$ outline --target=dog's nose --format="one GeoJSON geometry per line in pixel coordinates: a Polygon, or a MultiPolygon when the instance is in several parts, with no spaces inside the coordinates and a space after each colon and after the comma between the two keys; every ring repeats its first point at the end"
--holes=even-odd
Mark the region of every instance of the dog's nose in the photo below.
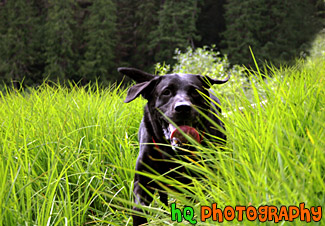
{"type": "Polygon", "coordinates": [[[189,103],[187,102],[180,102],[176,104],[175,107],[175,111],[178,113],[190,113],[191,111],[191,107],[189,103]]]}

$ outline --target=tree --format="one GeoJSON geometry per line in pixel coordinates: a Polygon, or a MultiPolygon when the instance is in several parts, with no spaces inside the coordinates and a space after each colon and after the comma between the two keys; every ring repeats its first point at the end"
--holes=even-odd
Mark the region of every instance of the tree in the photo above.
{"type": "Polygon", "coordinates": [[[302,52],[306,52],[308,48],[308,44],[312,39],[318,28],[318,24],[315,18],[316,9],[310,0],[289,0],[285,1],[277,0],[270,1],[266,0],[249,0],[245,1],[233,0],[229,0],[226,6],[226,24],[227,28],[224,34],[226,47],[225,51],[233,64],[244,64],[247,66],[254,66],[249,47],[252,48],[255,56],[261,64],[267,61],[271,62],[276,65],[286,62],[288,63],[296,57],[299,57],[302,52]]]}
{"type": "Polygon", "coordinates": [[[54,81],[58,80],[63,81],[67,79],[73,79],[75,74],[75,70],[74,66],[77,59],[77,55],[75,54],[73,46],[74,34],[73,30],[75,25],[74,16],[74,10],[77,6],[73,0],[67,0],[63,1],[59,0],[48,0],[48,11],[47,20],[44,28],[45,30],[45,56],[46,60],[45,75],[49,77],[50,80],[54,81]]]}
{"type": "Polygon", "coordinates": [[[185,50],[187,46],[192,46],[194,49],[194,40],[199,38],[196,32],[196,21],[198,13],[197,1],[165,0],[161,6],[161,8],[158,13],[158,26],[156,30],[152,31],[151,35],[152,39],[150,43],[149,42],[149,47],[155,50],[155,58],[154,58],[156,62],[163,61],[170,63],[175,49],[178,48],[182,50],[185,50]]]}
{"type": "MultiPolygon", "coordinates": [[[[111,0],[96,0],[89,8],[89,16],[85,20],[84,25],[85,49],[83,60],[81,60],[80,71],[79,69],[80,74],[84,79],[89,80],[94,80],[99,77],[101,77],[101,81],[107,81],[107,76],[112,75],[111,71],[113,71],[115,66],[114,61],[114,51],[116,43],[115,32],[116,34],[116,8],[115,3],[111,0]]],[[[112,76],[108,79],[112,80],[112,76]]]]}
{"type": "Polygon", "coordinates": [[[149,70],[149,67],[152,67],[155,62],[153,60],[155,55],[154,48],[148,44],[154,39],[153,32],[159,26],[158,13],[160,8],[160,4],[157,4],[157,0],[144,0],[142,1],[138,1],[137,9],[135,13],[136,26],[135,39],[135,47],[134,45],[135,50],[133,56],[133,61],[141,68],[149,70]]]}
{"type": "Polygon", "coordinates": [[[139,65],[133,60],[136,49],[135,38],[136,29],[137,23],[135,18],[135,14],[137,10],[137,1],[129,0],[116,0],[116,4],[117,8],[116,15],[117,18],[116,23],[117,30],[116,31],[116,37],[117,41],[115,53],[116,57],[116,64],[120,66],[131,66],[135,67],[139,65]]]}
{"type": "Polygon", "coordinates": [[[205,0],[201,1],[198,1],[199,10],[199,14],[196,23],[197,31],[201,38],[201,39],[196,41],[194,45],[203,47],[204,46],[216,45],[217,49],[221,49],[222,47],[221,43],[222,39],[222,34],[225,30],[224,6],[226,0],[205,0]]]}
{"type": "Polygon", "coordinates": [[[32,81],[30,67],[34,62],[36,58],[36,48],[39,47],[36,39],[37,35],[37,27],[35,13],[35,9],[32,4],[32,2],[21,0],[11,1],[3,3],[0,9],[0,62],[0,77],[3,82],[7,84],[13,83],[16,87],[24,78],[27,83],[31,84],[32,81]]]}

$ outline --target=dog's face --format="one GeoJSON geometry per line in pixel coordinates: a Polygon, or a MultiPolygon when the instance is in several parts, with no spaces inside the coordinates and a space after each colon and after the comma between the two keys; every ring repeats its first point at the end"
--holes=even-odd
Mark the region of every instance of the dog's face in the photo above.
{"type": "Polygon", "coordinates": [[[204,106],[204,100],[202,94],[208,95],[207,90],[203,86],[202,81],[199,80],[198,76],[193,75],[181,74],[174,74],[172,75],[166,75],[161,77],[160,81],[152,92],[153,95],[149,97],[148,101],[154,101],[154,107],[160,110],[170,119],[178,125],[181,123],[185,124],[192,123],[198,114],[194,107],[204,106]]]}
{"type": "Polygon", "coordinates": [[[221,81],[199,75],[185,74],[169,74],[162,76],[156,76],[145,73],[136,69],[126,68],[119,68],[120,72],[127,75],[132,78],[138,83],[129,89],[125,102],[129,102],[141,95],[148,100],[148,110],[155,120],[151,123],[158,125],[153,125],[162,130],[165,139],[170,141],[172,145],[177,145],[180,143],[184,142],[184,137],[179,133],[177,131],[174,125],[175,124],[180,127],[183,132],[187,133],[200,142],[200,137],[197,131],[201,123],[200,115],[197,110],[198,109],[204,112],[205,110],[210,108],[209,104],[210,102],[205,99],[209,96],[208,88],[213,84],[220,84],[226,82],[228,79],[221,81]]]}
{"type": "Polygon", "coordinates": [[[203,81],[201,81],[199,76],[195,75],[181,74],[173,74],[171,75],[166,75],[161,77],[152,92],[148,97],[148,106],[152,109],[159,109],[160,112],[156,115],[160,122],[165,138],[175,145],[177,140],[172,141],[172,134],[176,129],[174,125],[182,126],[184,132],[189,133],[196,134],[196,131],[192,128],[198,129],[200,122],[200,115],[197,110],[198,109],[202,110],[206,108],[206,102],[202,96],[209,96],[208,90],[203,85],[203,81]],[[171,120],[174,124],[170,122],[171,120]]]}

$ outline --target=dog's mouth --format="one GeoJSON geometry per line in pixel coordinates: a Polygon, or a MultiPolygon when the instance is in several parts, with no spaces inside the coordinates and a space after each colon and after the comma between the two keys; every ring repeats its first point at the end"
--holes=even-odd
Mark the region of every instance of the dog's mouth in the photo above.
{"type": "Polygon", "coordinates": [[[188,125],[182,125],[177,128],[172,124],[168,124],[168,127],[166,132],[165,133],[166,138],[170,141],[172,146],[175,147],[179,147],[189,143],[189,141],[184,134],[185,134],[189,137],[190,137],[194,140],[199,143],[201,143],[201,137],[196,129],[188,125]],[[167,135],[166,133],[167,131],[167,135]]]}

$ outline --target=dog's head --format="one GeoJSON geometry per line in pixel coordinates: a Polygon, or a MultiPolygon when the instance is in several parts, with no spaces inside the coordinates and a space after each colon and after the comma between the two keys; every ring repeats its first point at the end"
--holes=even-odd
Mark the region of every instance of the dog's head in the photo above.
{"type": "Polygon", "coordinates": [[[200,119],[200,115],[196,109],[204,111],[210,108],[210,102],[204,97],[209,97],[209,89],[212,84],[222,84],[228,81],[229,77],[224,80],[218,80],[206,76],[187,74],[169,74],[162,76],[157,76],[132,68],[118,68],[118,71],[122,74],[126,75],[136,81],[136,84],[129,89],[125,100],[126,104],[141,95],[148,100],[148,109],[153,118],[159,125],[166,139],[170,141],[174,145],[184,142],[184,138],[181,134],[170,121],[172,121],[184,132],[188,134],[198,141],[200,141],[200,137],[197,131],[201,122],[200,119]]]}

